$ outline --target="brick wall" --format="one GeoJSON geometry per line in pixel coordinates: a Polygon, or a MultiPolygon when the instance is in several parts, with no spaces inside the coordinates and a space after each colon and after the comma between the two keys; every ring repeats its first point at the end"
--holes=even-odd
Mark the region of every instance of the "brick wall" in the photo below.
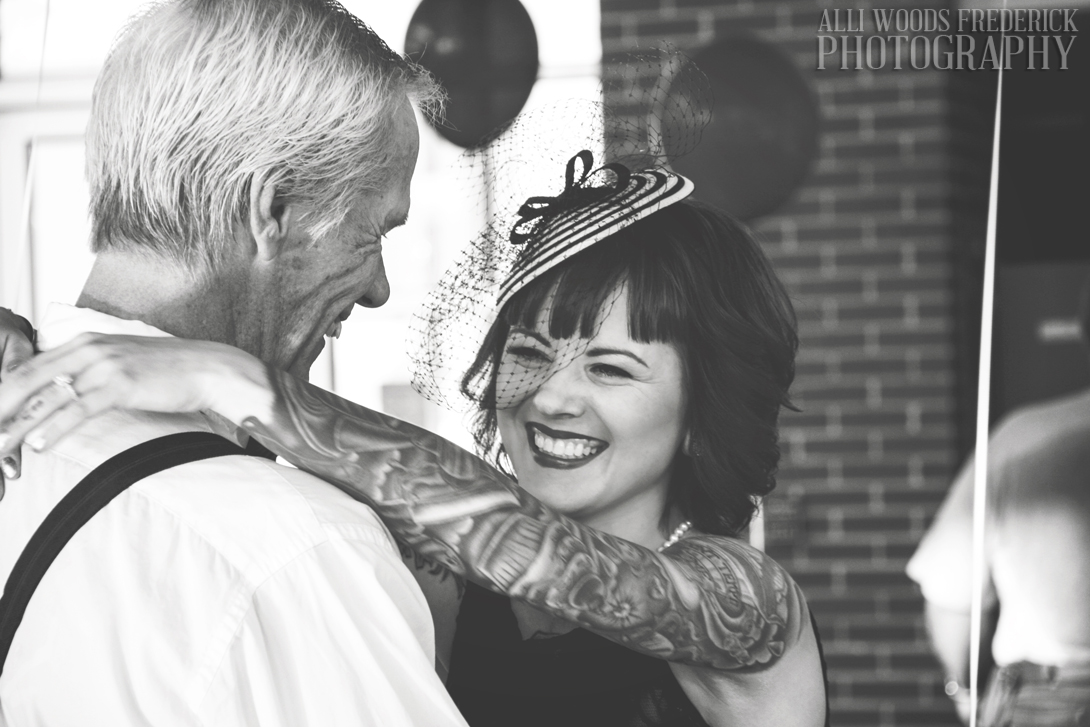
{"type": "Polygon", "coordinates": [[[903,568],[940,502],[959,459],[959,444],[972,400],[956,392],[974,390],[973,267],[982,247],[990,110],[985,83],[948,71],[816,71],[816,36],[823,7],[870,8],[866,3],[762,2],[746,0],[602,0],[602,43],[607,57],[664,41],[691,52],[725,34],[747,29],[790,55],[811,85],[822,110],[820,152],[807,182],[779,212],[752,224],[793,297],[800,322],[801,344],[794,398],[803,411],[783,418],[780,485],[766,506],[769,552],[783,562],[805,589],[820,626],[829,660],[834,725],[959,725],[943,690],[943,676],[927,645],[918,592],[903,568]]]}

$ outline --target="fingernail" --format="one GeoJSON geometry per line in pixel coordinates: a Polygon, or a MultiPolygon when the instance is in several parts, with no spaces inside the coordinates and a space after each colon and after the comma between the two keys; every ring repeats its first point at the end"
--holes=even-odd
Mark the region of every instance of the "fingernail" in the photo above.
{"type": "Polygon", "coordinates": [[[15,461],[13,457],[7,457],[0,460],[0,469],[7,480],[14,480],[19,478],[20,474],[15,461]]]}
{"type": "Polygon", "coordinates": [[[24,442],[38,453],[45,447],[45,436],[40,430],[34,430],[25,437],[24,442]]]}

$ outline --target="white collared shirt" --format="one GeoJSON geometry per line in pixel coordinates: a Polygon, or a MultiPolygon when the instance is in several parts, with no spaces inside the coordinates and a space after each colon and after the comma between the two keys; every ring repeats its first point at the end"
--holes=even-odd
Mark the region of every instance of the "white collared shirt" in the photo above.
{"type": "MultiPolygon", "coordinates": [[[[254,457],[228,456],[192,463],[159,473],[134,485],[97,514],[67,545],[42,580],[17,631],[0,683],[0,726],[23,727],[161,725],[368,726],[380,727],[466,725],[434,671],[433,626],[423,594],[403,564],[388,531],[369,508],[309,474],[254,457]]],[[[0,508],[0,579],[6,580],[22,549],[45,516],[82,477],[107,458],[141,442],[173,432],[214,429],[204,416],[110,412],[87,422],[77,432],[41,455],[24,449],[23,477],[9,483],[0,508]]],[[[142,323],[54,303],[39,330],[42,347],[55,347],[84,331],[138,335],[167,335],[142,323]]]]}
{"type": "MultiPolygon", "coordinates": [[[[985,526],[987,586],[984,595],[986,608],[999,603],[998,621],[992,643],[992,655],[1000,667],[1024,660],[1053,667],[1090,663],[1090,463],[1090,388],[1069,396],[1025,407],[1008,416],[992,433],[989,447],[985,526]]],[[[961,469],[934,521],[907,566],[907,575],[920,584],[924,597],[935,606],[968,614],[972,601],[973,465],[971,460],[961,469]]]]}

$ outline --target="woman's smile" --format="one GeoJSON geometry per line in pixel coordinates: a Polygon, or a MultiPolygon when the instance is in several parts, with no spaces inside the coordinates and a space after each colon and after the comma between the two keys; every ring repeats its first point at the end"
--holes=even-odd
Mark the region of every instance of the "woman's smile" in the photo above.
{"type": "Polygon", "coordinates": [[[605,441],[571,432],[554,430],[536,422],[527,422],[525,426],[528,444],[536,462],[541,466],[559,469],[569,469],[583,466],[603,452],[610,444],[605,441]]]}
{"type": "Polygon", "coordinates": [[[498,428],[520,486],[549,506],[577,520],[636,542],[662,543],[658,525],[664,509],[672,465],[684,436],[686,404],[682,360],[675,347],[668,343],[636,341],[629,334],[627,290],[622,284],[611,298],[615,302],[601,315],[595,335],[590,339],[552,339],[548,334],[547,301],[534,329],[512,328],[502,364],[504,373],[512,382],[535,382],[536,388],[515,406],[497,411],[498,428]]]}

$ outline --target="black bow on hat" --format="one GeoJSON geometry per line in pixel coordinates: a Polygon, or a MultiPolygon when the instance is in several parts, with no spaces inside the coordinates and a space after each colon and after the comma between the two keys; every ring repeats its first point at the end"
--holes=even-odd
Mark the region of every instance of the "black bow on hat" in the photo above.
{"type": "Polygon", "coordinates": [[[568,161],[565,176],[566,182],[564,190],[558,196],[531,196],[518,210],[519,219],[514,226],[509,237],[511,243],[515,245],[525,244],[560,214],[597,202],[626,188],[631,172],[625,165],[618,163],[607,164],[593,171],[593,154],[588,150],[582,150],[568,161]],[[587,186],[587,180],[594,174],[601,171],[613,172],[615,179],[613,183],[596,186],[587,186]],[[582,172],[576,181],[576,162],[582,162],[582,172]]]}

